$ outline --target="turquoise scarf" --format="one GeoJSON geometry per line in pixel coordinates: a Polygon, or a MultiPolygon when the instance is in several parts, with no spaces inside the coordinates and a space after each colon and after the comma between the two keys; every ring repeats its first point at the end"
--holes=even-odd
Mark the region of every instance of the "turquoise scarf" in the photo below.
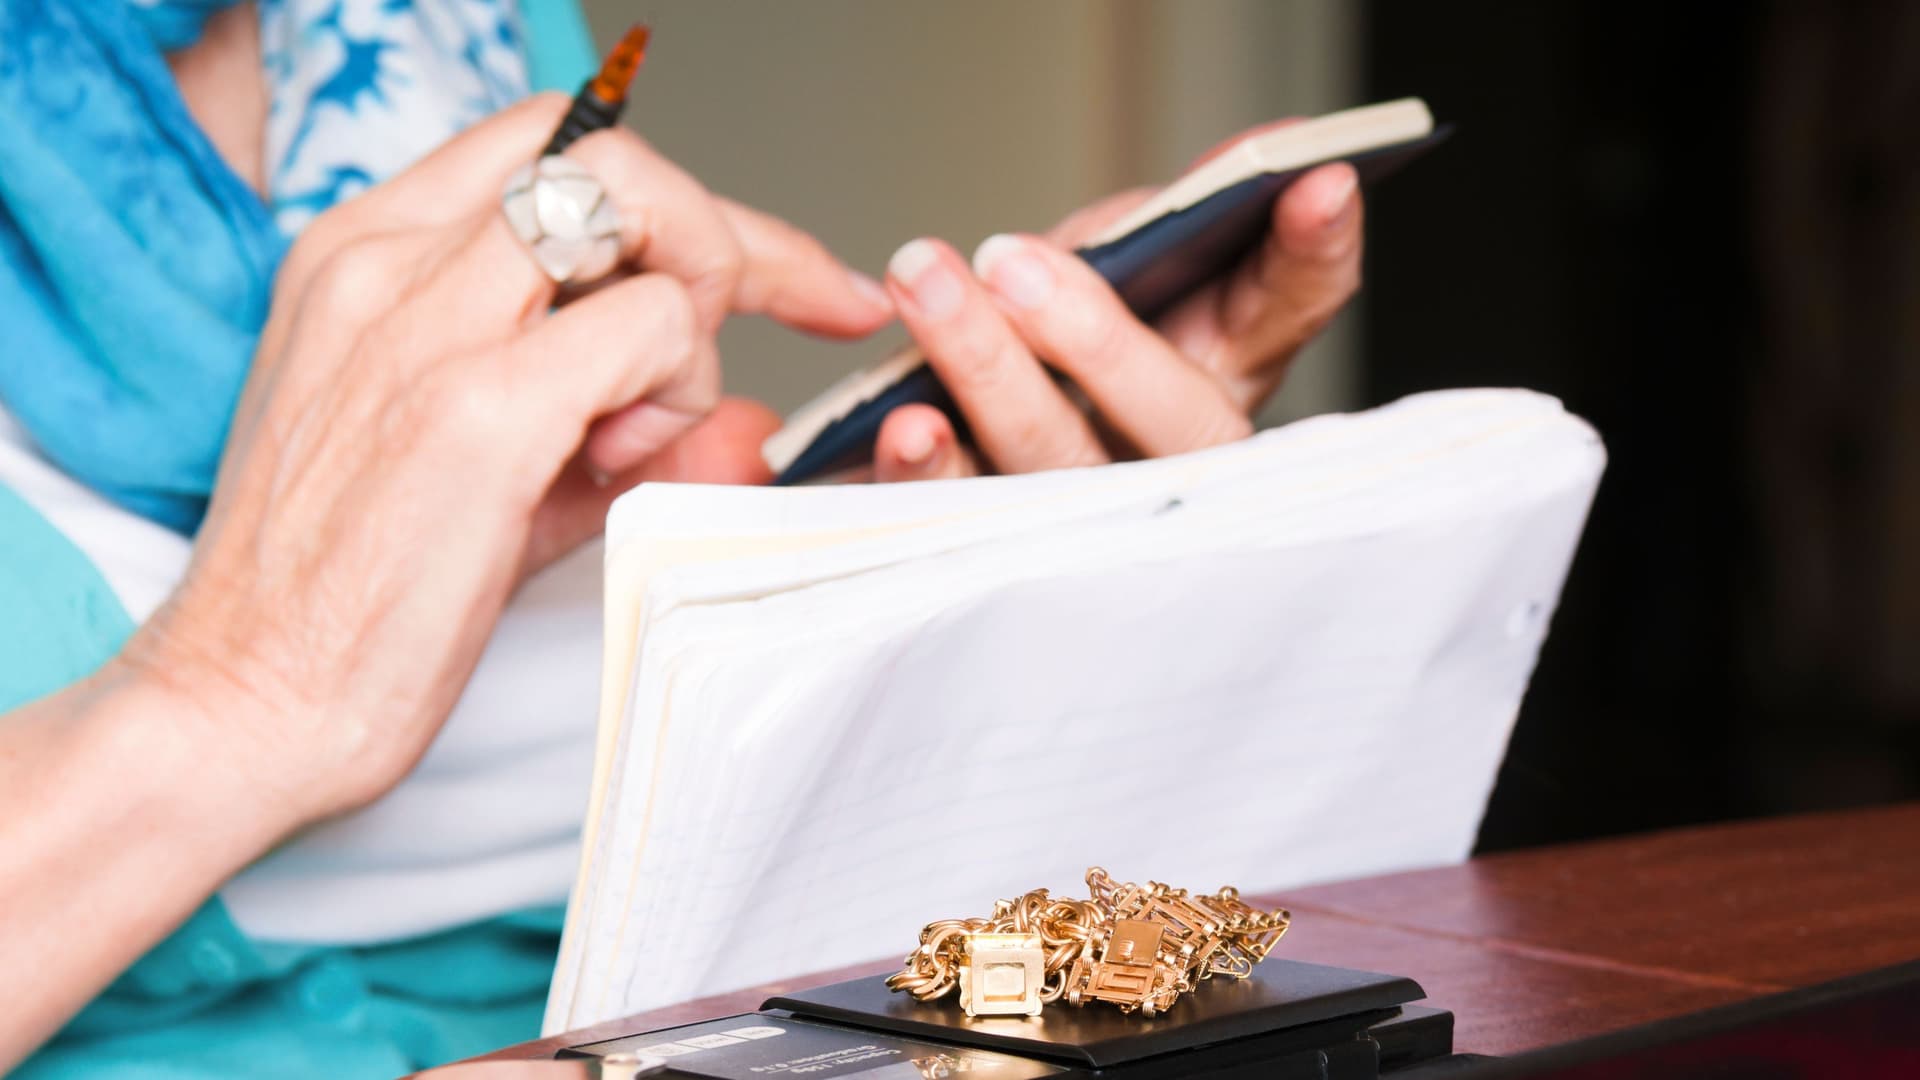
{"type": "Polygon", "coordinates": [[[575,85],[593,58],[574,1],[570,0],[258,0],[262,44],[272,105],[267,135],[268,199],[264,201],[226,166],[187,112],[161,53],[193,40],[206,16],[234,0],[29,0],[0,3],[0,399],[49,459],[117,503],[184,533],[197,527],[288,237],[326,207],[401,169],[451,134],[536,87],[575,85]]]}

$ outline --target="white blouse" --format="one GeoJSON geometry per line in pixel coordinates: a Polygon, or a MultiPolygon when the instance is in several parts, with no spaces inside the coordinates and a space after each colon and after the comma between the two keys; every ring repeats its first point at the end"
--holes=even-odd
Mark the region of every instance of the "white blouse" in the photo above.
{"type": "MultiPolygon", "coordinates": [[[[371,806],[296,834],[227,883],[219,893],[239,929],[258,940],[356,945],[420,935],[532,906],[564,902],[576,869],[579,834],[591,775],[600,647],[601,545],[596,541],[528,580],[508,605],[465,692],[422,761],[403,782],[371,806]]],[[[93,562],[135,622],[145,621],[179,581],[190,555],[190,541],[108,502],[41,457],[8,412],[0,407],[0,481],[35,508],[93,562]]]]}

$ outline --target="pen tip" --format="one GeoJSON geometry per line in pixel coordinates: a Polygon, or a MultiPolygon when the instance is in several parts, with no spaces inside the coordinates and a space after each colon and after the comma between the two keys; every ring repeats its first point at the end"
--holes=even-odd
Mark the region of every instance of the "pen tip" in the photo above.
{"type": "Polygon", "coordinates": [[[628,89],[644,58],[651,34],[650,25],[636,22],[611,51],[599,72],[590,84],[593,93],[603,101],[612,104],[624,100],[628,89]]]}

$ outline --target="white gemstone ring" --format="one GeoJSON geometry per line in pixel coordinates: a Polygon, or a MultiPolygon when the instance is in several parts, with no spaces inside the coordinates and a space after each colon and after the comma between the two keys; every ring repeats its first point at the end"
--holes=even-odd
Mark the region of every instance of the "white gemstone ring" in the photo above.
{"type": "Polygon", "coordinates": [[[602,184],[578,162],[560,155],[547,155],[516,170],[507,180],[502,197],[503,213],[511,229],[526,246],[539,267],[557,284],[589,282],[605,275],[615,266],[620,254],[620,220],[602,184]]]}

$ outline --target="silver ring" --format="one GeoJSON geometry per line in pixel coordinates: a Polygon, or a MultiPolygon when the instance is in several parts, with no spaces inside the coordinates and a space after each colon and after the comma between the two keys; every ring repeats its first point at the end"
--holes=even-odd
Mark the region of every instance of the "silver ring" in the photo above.
{"type": "Polygon", "coordinates": [[[509,225],[544,273],[558,285],[591,281],[607,274],[618,261],[620,250],[620,221],[603,185],[579,163],[561,155],[547,155],[516,170],[507,180],[502,196],[502,210],[509,225]]]}

